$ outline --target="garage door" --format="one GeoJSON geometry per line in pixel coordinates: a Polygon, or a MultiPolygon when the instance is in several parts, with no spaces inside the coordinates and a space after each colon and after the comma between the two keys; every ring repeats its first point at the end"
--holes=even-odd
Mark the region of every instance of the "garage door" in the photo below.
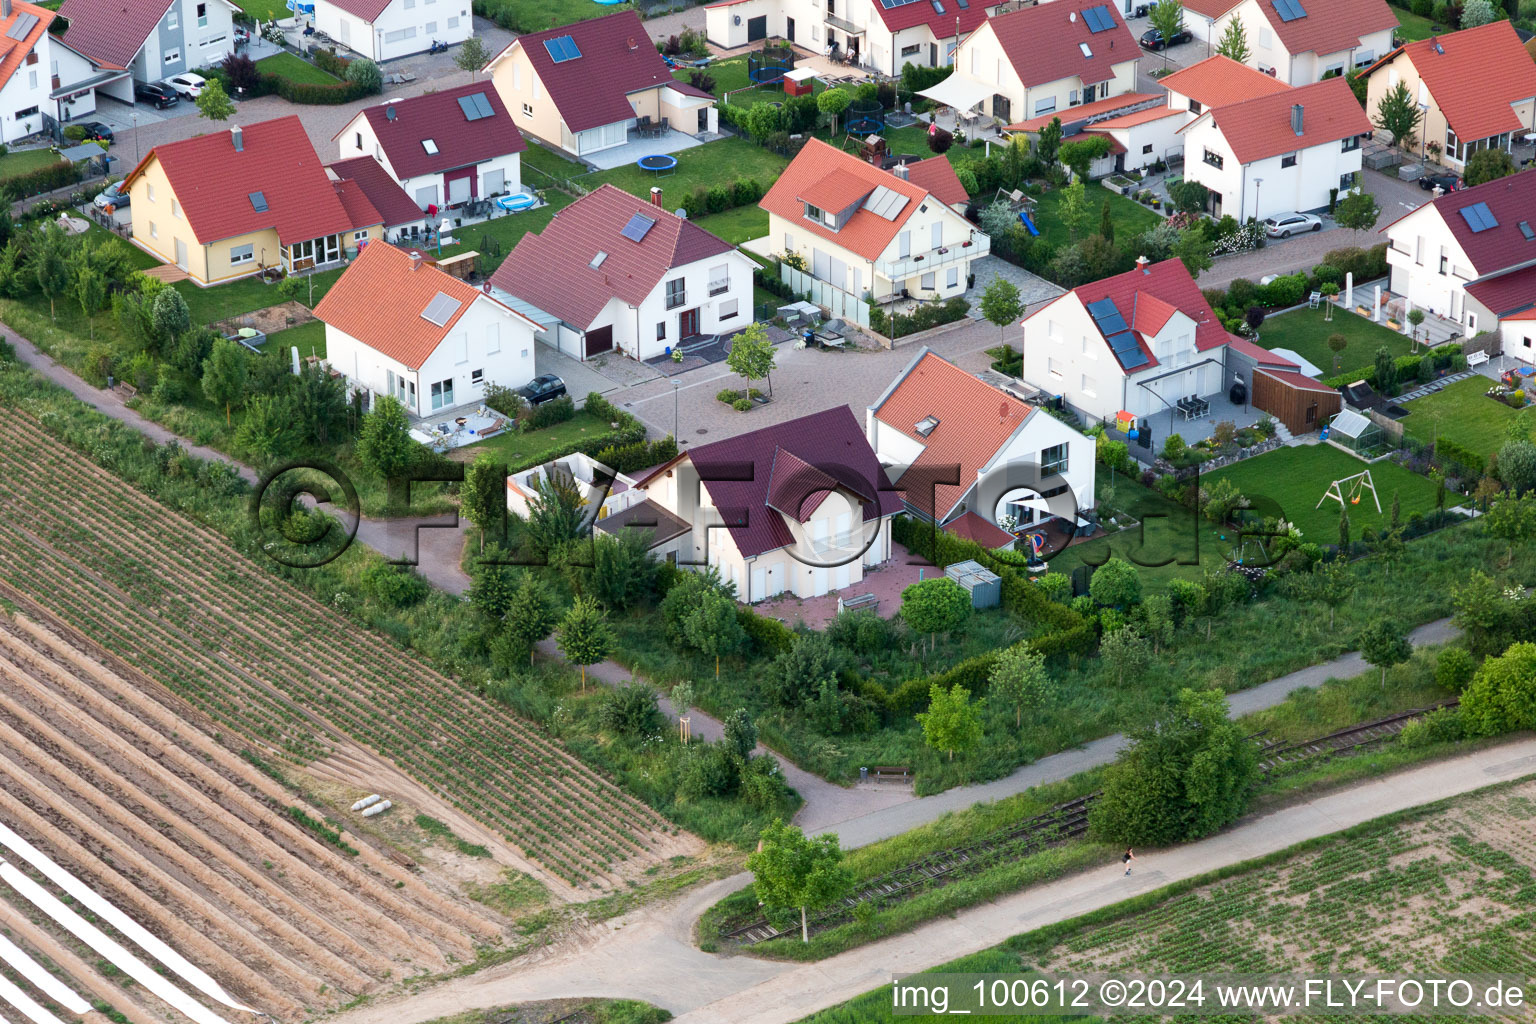
{"type": "Polygon", "coordinates": [[[766,15],[748,19],[748,42],[762,40],[767,37],[767,23],[766,15]]]}
{"type": "Polygon", "coordinates": [[[584,355],[589,357],[609,351],[613,349],[612,327],[608,326],[588,331],[585,335],[584,355]]]}

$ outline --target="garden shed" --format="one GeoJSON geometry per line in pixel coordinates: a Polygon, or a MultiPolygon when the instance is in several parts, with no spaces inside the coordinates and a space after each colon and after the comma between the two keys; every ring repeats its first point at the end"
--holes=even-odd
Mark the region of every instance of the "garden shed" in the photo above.
{"type": "Polygon", "coordinates": [[[999,576],[984,567],[974,559],[948,565],[944,570],[946,576],[956,582],[970,593],[972,606],[976,609],[995,607],[999,605],[1001,597],[1001,580],[999,576]]]}
{"type": "Polygon", "coordinates": [[[1326,439],[1338,446],[1359,456],[1369,458],[1378,453],[1385,445],[1385,432],[1369,418],[1353,410],[1345,409],[1338,414],[1328,426],[1326,439]]]}

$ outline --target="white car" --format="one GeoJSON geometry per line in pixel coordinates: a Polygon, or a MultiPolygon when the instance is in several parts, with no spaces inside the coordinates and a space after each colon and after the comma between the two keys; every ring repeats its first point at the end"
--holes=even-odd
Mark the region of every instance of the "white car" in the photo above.
{"type": "Polygon", "coordinates": [[[176,75],[165,79],[164,83],[185,98],[196,99],[206,84],[206,80],[197,74],[188,72],[176,75]]]}
{"type": "Polygon", "coordinates": [[[1321,230],[1323,226],[1321,219],[1316,215],[1292,212],[1273,215],[1264,221],[1265,233],[1270,237],[1287,238],[1294,234],[1321,230]]]}

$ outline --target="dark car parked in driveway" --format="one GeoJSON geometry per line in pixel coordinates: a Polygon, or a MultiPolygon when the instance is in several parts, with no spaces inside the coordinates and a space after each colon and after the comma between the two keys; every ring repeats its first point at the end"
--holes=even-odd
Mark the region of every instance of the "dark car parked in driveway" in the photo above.
{"type": "Polygon", "coordinates": [[[1155,28],[1149,28],[1140,38],[1139,42],[1142,48],[1154,51],[1159,51],[1170,45],[1175,45],[1190,42],[1193,37],[1188,30],[1181,28],[1170,40],[1165,42],[1160,31],[1155,28]]]}
{"type": "Polygon", "coordinates": [[[567,388],[562,378],[554,374],[546,374],[535,378],[518,391],[530,405],[535,406],[567,395],[567,388]]]}
{"type": "Polygon", "coordinates": [[[1445,192],[1458,191],[1466,186],[1457,175],[1425,175],[1418,178],[1418,185],[1423,190],[1429,191],[1438,186],[1445,192]]]}
{"type": "Polygon", "coordinates": [[[135,98],[140,101],[148,103],[159,109],[175,106],[180,100],[180,96],[173,88],[162,83],[150,82],[137,82],[134,89],[135,98]]]}
{"type": "Polygon", "coordinates": [[[77,127],[84,130],[86,140],[98,140],[112,143],[115,139],[115,135],[111,127],[104,123],[97,121],[76,122],[69,127],[77,127]]]}

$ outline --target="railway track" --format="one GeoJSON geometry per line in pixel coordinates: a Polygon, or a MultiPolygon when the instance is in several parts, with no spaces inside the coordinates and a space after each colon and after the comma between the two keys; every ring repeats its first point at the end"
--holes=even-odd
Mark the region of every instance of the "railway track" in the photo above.
{"type": "MultiPolygon", "coordinates": [[[[968,845],[940,851],[868,880],[834,907],[808,920],[809,930],[813,934],[848,920],[857,905],[879,900],[904,900],[930,889],[953,883],[992,865],[1005,856],[1022,856],[1087,835],[1088,811],[1099,794],[1095,792],[988,835],[968,845]]],[[[1425,708],[1411,709],[1302,742],[1264,741],[1262,732],[1250,737],[1259,748],[1260,770],[1266,773],[1316,756],[1343,753],[1388,740],[1397,735],[1407,723],[1443,708],[1458,706],[1459,700],[1454,698],[1425,708]]],[[[724,933],[725,937],[746,946],[797,933],[797,923],[780,930],[764,917],[760,917],[724,933]]]]}

